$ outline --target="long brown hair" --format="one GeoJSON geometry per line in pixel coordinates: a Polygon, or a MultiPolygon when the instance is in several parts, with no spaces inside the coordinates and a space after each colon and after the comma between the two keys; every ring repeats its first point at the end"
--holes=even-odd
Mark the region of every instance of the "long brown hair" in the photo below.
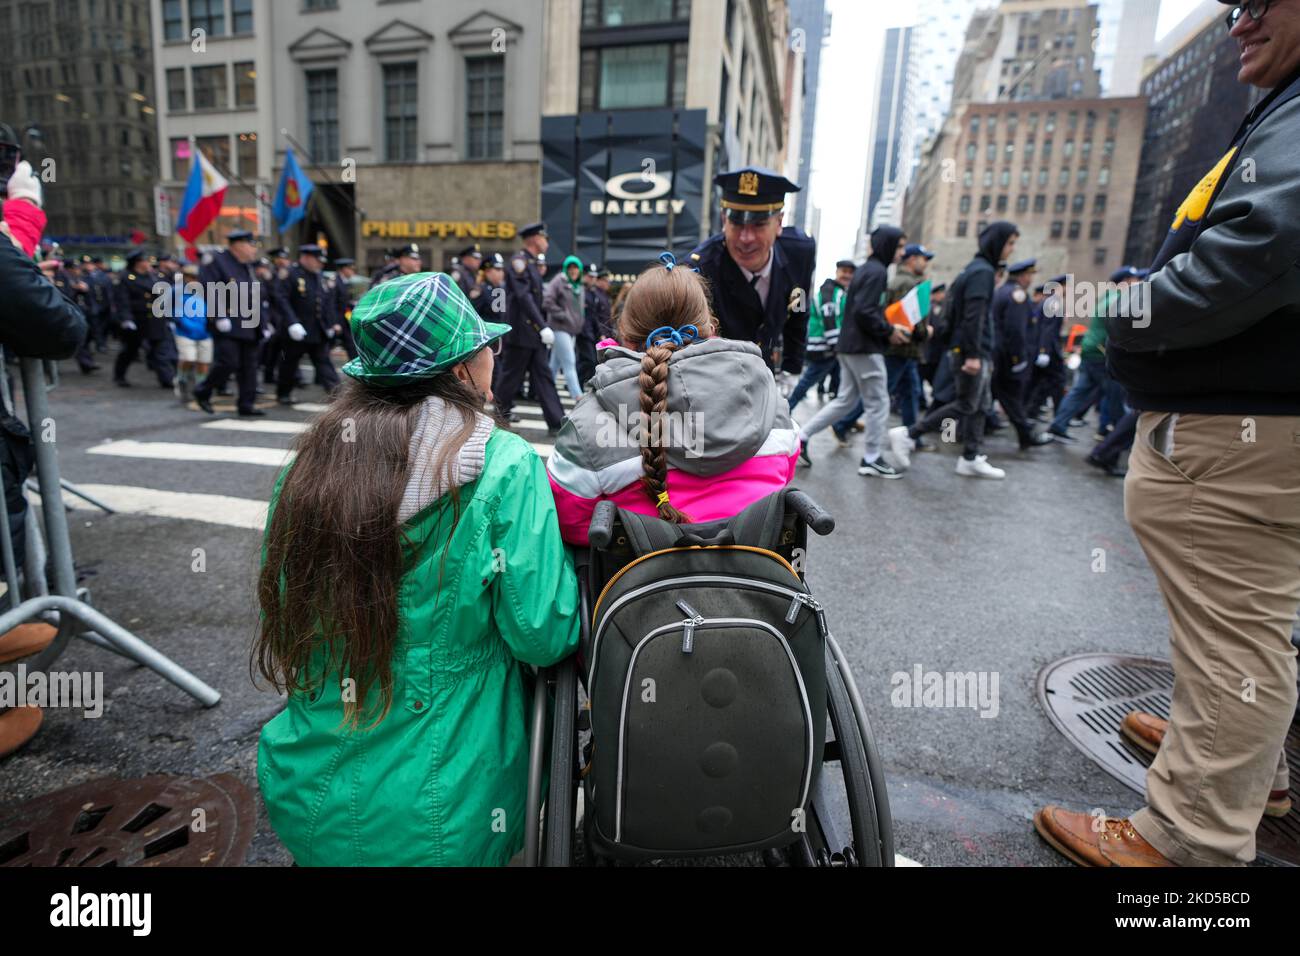
{"type": "Polygon", "coordinates": [[[674,523],[688,523],[691,519],[662,497],[666,491],[667,459],[663,439],[667,429],[664,419],[667,403],[669,358],[680,347],[672,342],[646,347],[646,336],[663,325],[675,329],[688,325],[696,325],[699,340],[713,335],[715,328],[707,287],[699,274],[681,265],[670,269],[660,265],[652,265],[642,272],[635,281],[620,294],[620,306],[616,319],[619,338],[625,346],[644,353],[639,379],[642,420],[642,488],[655,505],[659,518],[674,523]]]}
{"type": "MultiPolygon", "coordinates": [[[[473,432],[483,399],[449,371],[408,386],[381,388],[346,379],[333,403],[295,443],[296,458],[284,479],[265,538],[265,557],[257,585],[262,621],[250,664],[280,692],[314,691],[331,671],[355,681],[353,701],[344,700],[344,723],[357,729],[373,688],[381,695],[370,728],[382,721],[391,706],[393,693],[392,661],[398,632],[397,600],[404,571],[404,538],[398,513],[411,472],[410,445],[424,399],[437,395],[461,416],[461,427],[426,466],[436,475],[443,474],[473,432]]],[[[452,487],[452,532],[459,517],[459,496],[452,487]]]]}

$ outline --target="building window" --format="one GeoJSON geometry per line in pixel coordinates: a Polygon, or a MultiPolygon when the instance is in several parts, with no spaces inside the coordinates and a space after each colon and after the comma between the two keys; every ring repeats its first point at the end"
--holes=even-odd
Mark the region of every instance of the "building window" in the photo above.
{"type": "Polygon", "coordinates": [[[1076,180],[1077,186],[1082,186],[1086,185],[1088,178],[1088,169],[1085,167],[1079,167],[1077,171],[1076,180]]]}
{"type": "Polygon", "coordinates": [[[202,29],[210,37],[222,36],[226,35],[225,0],[189,0],[189,17],[191,34],[195,29],[202,29]]]}
{"type": "Polygon", "coordinates": [[[1110,176],[1110,171],[1108,167],[1103,167],[1099,169],[1098,180],[1098,186],[1104,186],[1108,185],[1110,176]]]}
{"type": "Polygon", "coordinates": [[[1005,213],[1008,208],[1008,196],[1005,194],[998,194],[996,204],[996,209],[998,213],[1005,213]]]}
{"type": "Polygon", "coordinates": [[[246,178],[255,178],[258,174],[258,141],[256,133],[242,133],[237,136],[237,145],[238,171],[240,176],[246,178]]]}
{"type": "MultiPolygon", "coordinates": [[[[192,155],[190,142],[187,137],[170,139],[170,150],[172,169],[172,178],[177,181],[184,181],[188,179],[192,155]]],[[[102,133],[104,128],[100,128],[102,133]]]]}
{"type": "Polygon", "coordinates": [[[991,201],[992,197],[986,194],[980,197],[979,211],[981,214],[985,214],[991,211],[992,205],[991,201]]]}
{"type": "Polygon", "coordinates": [[[1041,187],[1048,185],[1049,173],[1048,169],[1044,167],[1039,170],[1037,181],[1037,185],[1041,187]]]}
{"type": "Polygon", "coordinates": [[[1068,196],[1065,194],[1058,194],[1055,196],[1053,209],[1055,213],[1060,214],[1066,212],[1068,201],[1068,196]]]}
{"type": "Polygon", "coordinates": [[[973,163],[977,156],[977,147],[975,143],[968,143],[966,149],[966,158],[968,163],[973,163]]]}
{"type": "Polygon", "coordinates": [[[1051,160],[1053,149],[1053,141],[1049,139],[1044,141],[1042,146],[1041,159],[1045,164],[1051,160]]]}
{"type": "Polygon", "coordinates": [[[1010,170],[1006,169],[1003,169],[1000,174],[999,181],[1001,188],[1007,188],[1010,184],[1010,170]]]}
{"type": "Polygon", "coordinates": [[[1072,206],[1072,211],[1076,214],[1082,213],[1085,209],[1086,197],[1082,194],[1077,194],[1073,197],[1072,206]]]}
{"type": "Polygon", "coordinates": [[[982,234],[987,227],[989,223],[985,220],[979,220],[976,225],[976,235],[982,234]]]}
{"type": "Polygon", "coordinates": [[[311,158],[317,162],[336,162],[339,156],[338,97],[338,72],[334,69],[306,71],[308,136],[311,158]]]}
{"type": "Polygon", "coordinates": [[[1021,170],[1020,179],[1020,184],[1021,188],[1028,188],[1031,184],[1031,180],[1032,174],[1030,169],[1026,168],[1021,170]]]}
{"type": "Polygon", "coordinates": [[[226,67],[224,63],[216,66],[192,67],[193,99],[195,110],[214,109],[222,110],[228,108],[226,67]]]}
{"type": "Polygon", "coordinates": [[[1099,220],[1095,220],[1090,223],[1089,238],[1094,241],[1099,239],[1102,237],[1104,226],[1104,222],[1099,220]]]}
{"type": "Polygon", "coordinates": [[[1046,196],[1043,194],[1037,194],[1034,198],[1033,211],[1038,214],[1045,213],[1046,209],[1046,196]]]}
{"type": "Polygon", "coordinates": [[[1093,211],[1094,215],[1104,215],[1107,207],[1107,198],[1106,194],[1098,193],[1094,197],[1093,211]]]}
{"type": "Polygon", "coordinates": [[[981,118],[979,114],[973,114],[970,119],[970,132],[972,136],[978,136],[980,129],[981,118]]]}
{"type": "Polygon", "coordinates": [[[467,114],[467,157],[471,159],[497,159],[503,157],[504,105],[504,59],[498,56],[466,58],[467,114]]]}
{"type": "Polygon", "coordinates": [[[1086,164],[1090,161],[1092,150],[1092,140],[1084,140],[1081,145],[1081,162],[1086,164]]]}
{"type": "Polygon", "coordinates": [[[1023,193],[1018,196],[1016,202],[1016,213],[1024,213],[1028,211],[1029,205],[1029,199],[1028,195],[1023,193]]]}
{"type": "Polygon", "coordinates": [[[1078,221],[1071,221],[1069,225],[1067,238],[1070,240],[1076,240],[1080,238],[1081,232],[1081,223],[1078,221]]]}
{"type": "Polygon", "coordinates": [[[232,22],[232,33],[236,35],[253,34],[253,0],[232,0],[231,10],[232,22]]]}
{"type": "Polygon", "coordinates": [[[225,172],[231,170],[231,156],[230,137],[225,135],[205,137],[197,137],[194,144],[220,171],[225,172]]]}
{"type": "Polygon", "coordinates": [[[985,188],[991,188],[993,181],[993,170],[984,170],[982,183],[985,188]]]}
{"type": "Polygon", "coordinates": [[[965,169],[963,176],[963,187],[969,188],[973,186],[973,171],[970,169],[965,169]]]}
{"type": "Polygon", "coordinates": [[[997,156],[997,145],[994,141],[987,142],[986,151],[986,159],[988,163],[995,163],[997,156]]]}
{"type": "Polygon", "coordinates": [[[187,109],[187,102],[185,72],[184,67],[166,70],[167,102],[168,110],[172,112],[179,112],[187,109]]]}
{"type": "Polygon", "coordinates": [[[256,107],[256,73],[255,64],[251,61],[233,63],[235,91],[235,107],[256,107]]]}
{"type": "Polygon", "coordinates": [[[1095,248],[1094,259],[1094,266],[1106,266],[1109,257],[1107,248],[1102,247],[1095,248]]]}
{"type": "Polygon", "coordinates": [[[1034,140],[1030,139],[1025,142],[1024,147],[1024,159],[1027,164],[1031,162],[1034,157],[1036,144],[1034,140]]]}
{"type": "Polygon", "coordinates": [[[1050,232],[1050,238],[1054,240],[1058,240],[1062,237],[1064,229],[1063,221],[1057,220],[1051,223],[1050,232]]]}
{"type": "Polygon", "coordinates": [[[1063,167],[1059,170],[1058,179],[1058,185],[1063,188],[1068,186],[1070,182],[1070,172],[1067,167],[1063,167]]]}
{"type": "Polygon", "coordinates": [[[610,28],[643,24],[653,24],[669,22],[676,20],[690,20],[690,0],[583,0],[583,26],[589,28],[606,27],[610,28]]]}
{"type": "Polygon", "coordinates": [[[186,37],[181,0],[163,0],[162,10],[164,39],[168,41],[180,40],[186,37]]]}
{"type": "Polygon", "coordinates": [[[1064,142],[1063,149],[1063,158],[1068,159],[1074,155],[1074,140],[1068,139],[1064,142]]]}
{"type": "Polygon", "coordinates": [[[970,210],[971,210],[972,198],[969,194],[965,194],[960,197],[959,204],[959,212],[963,215],[969,214],[970,210]]]}
{"type": "Polygon", "coordinates": [[[957,224],[956,235],[960,238],[966,237],[968,233],[968,220],[959,220],[957,224]]]}
{"type": "Polygon", "coordinates": [[[658,43],[604,48],[594,52],[599,58],[599,91],[597,102],[598,109],[621,109],[679,107],[684,104],[687,43],[658,43]]]}
{"type": "MultiPolygon", "coordinates": [[[[402,63],[383,66],[385,162],[415,162],[417,147],[417,63],[402,63]]],[[[472,125],[475,90],[471,84],[470,92],[472,125]]]]}

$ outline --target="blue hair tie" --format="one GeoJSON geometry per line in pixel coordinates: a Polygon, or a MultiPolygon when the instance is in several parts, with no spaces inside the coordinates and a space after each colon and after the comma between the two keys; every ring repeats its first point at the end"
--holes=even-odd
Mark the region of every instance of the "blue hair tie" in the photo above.
{"type": "Polygon", "coordinates": [[[666,326],[658,328],[650,333],[646,338],[646,348],[672,344],[680,348],[692,342],[698,338],[698,328],[694,325],[687,325],[676,329],[666,326]]]}
{"type": "Polygon", "coordinates": [[[663,263],[666,269],[671,272],[677,263],[674,254],[669,251],[665,251],[659,255],[658,260],[663,263]]]}

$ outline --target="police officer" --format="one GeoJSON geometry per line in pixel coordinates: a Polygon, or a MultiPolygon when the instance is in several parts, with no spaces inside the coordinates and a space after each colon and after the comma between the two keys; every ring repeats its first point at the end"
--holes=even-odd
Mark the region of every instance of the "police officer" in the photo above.
{"type": "Polygon", "coordinates": [[[465,248],[458,253],[458,259],[452,266],[451,275],[467,298],[474,302],[478,294],[478,272],[483,260],[479,245],[475,243],[465,248]]]}
{"type": "Polygon", "coordinates": [[[354,306],[351,283],[356,274],[354,259],[345,257],[334,260],[336,275],[336,301],[338,317],[337,323],[342,328],[336,340],[344,349],[350,361],[357,356],[357,352],[350,325],[352,311],[354,306]]]}
{"type": "MultiPolygon", "coordinates": [[[[493,253],[484,260],[482,266],[483,279],[475,286],[475,294],[471,299],[477,312],[486,321],[503,321],[507,311],[505,287],[505,259],[498,253],[493,253]]],[[[501,364],[495,363],[494,370],[501,364]]]]}
{"type": "Polygon", "coordinates": [[[266,331],[273,326],[273,317],[263,307],[283,308],[278,285],[259,281],[255,269],[258,253],[253,233],[237,229],[227,235],[228,248],[218,253],[200,270],[199,280],[207,290],[219,285],[231,290],[214,299],[233,307],[227,315],[217,314],[217,310],[207,316],[208,327],[214,339],[214,363],[206,379],[195,387],[193,395],[199,408],[209,414],[215,413],[210,401],[214,390],[220,391],[232,375],[236,378],[238,390],[237,407],[240,418],[263,417],[266,413],[256,407],[258,368],[258,349],[266,331]]]}
{"type": "Polygon", "coordinates": [[[1036,260],[1030,259],[1013,263],[1007,268],[1008,278],[994,293],[991,310],[996,340],[993,377],[991,382],[992,396],[1001,406],[1017,433],[1021,451],[1051,443],[1051,437],[1036,432],[1024,409],[1024,398],[1030,377],[1030,369],[1037,350],[1037,322],[1031,323],[1033,305],[1029,291],[1036,270],[1036,260]]]}
{"type": "Polygon", "coordinates": [[[1050,398],[1053,416],[1058,412],[1064,397],[1067,379],[1064,357],[1061,347],[1060,334],[1064,310],[1061,297],[1068,277],[1060,274],[1043,286],[1044,298],[1035,308],[1034,313],[1037,318],[1038,341],[1027,406],[1030,413],[1041,421],[1049,420],[1042,413],[1045,404],[1050,398]]]}
{"type": "Polygon", "coordinates": [[[338,386],[339,380],[329,356],[330,339],[341,331],[334,291],[327,286],[322,275],[324,256],[322,249],[316,243],[299,246],[299,263],[292,267],[285,285],[288,313],[284,320],[289,323],[281,330],[289,341],[284,343],[277,384],[277,401],[284,406],[293,404],[291,396],[298,364],[303,355],[308,355],[315,368],[318,382],[330,393],[338,386]]]}
{"type": "Polygon", "coordinates": [[[723,231],[710,237],[692,253],[692,261],[710,283],[721,336],[757,343],[770,367],[794,374],[800,373],[804,359],[816,242],[797,228],[780,226],[785,195],[801,188],[776,172],[753,166],[715,175],[714,184],[722,188],[723,231]]]}
{"type": "Polygon", "coordinates": [[[90,328],[90,338],[97,352],[106,352],[107,329],[111,319],[113,298],[113,282],[103,268],[103,258],[99,256],[85,256],[83,260],[84,280],[89,288],[89,309],[87,317],[90,328]]]}
{"type": "Polygon", "coordinates": [[[391,250],[389,254],[392,260],[374,276],[371,287],[401,275],[407,275],[417,273],[423,270],[422,255],[418,244],[412,243],[391,250]]]}
{"type": "MultiPolygon", "coordinates": [[[[173,389],[178,366],[179,354],[175,343],[173,317],[170,310],[170,297],[164,307],[155,307],[150,314],[150,320],[144,328],[143,344],[146,354],[146,364],[157,376],[161,388],[173,389]]],[[[181,263],[174,254],[164,250],[156,255],[156,280],[173,286],[176,281],[184,282],[181,272],[181,263]]]]}
{"type": "Polygon", "coordinates": [[[586,278],[584,317],[584,327],[577,339],[577,369],[581,388],[594,374],[597,363],[596,343],[613,335],[611,324],[611,304],[608,292],[610,284],[610,270],[600,268],[595,262],[588,265],[586,278]]]}
{"type": "Polygon", "coordinates": [[[505,275],[507,319],[513,330],[506,336],[501,361],[502,369],[495,392],[498,412],[509,421],[519,421],[513,410],[525,373],[529,375],[550,434],[557,434],[564,416],[550,367],[547,349],[554,340],[554,334],[547,324],[542,308],[543,286],[536,260],[550,246],[545,222],[537,222],[526,226],[519,231],[523,247],[512,256],[505,275]]]}
{"type": "Polygon", "coordinates": [[[118,319],[117,335],[122,345],[114,364],[114,383],[120,387],[131,387],[126,375],[130,365],[139,360],[139,352],[149,324],[153,319],[154,288],[158,279],[153,270],[148,253],[142,249],[136,249],[127,254],[125,271],[116,288],[118,303],[117,313],[118,319]]]}
{"type": "Polygon", "coordinates": [[[82,275],[79,263],[75,260],[66,260],[51,258],[41,264],[42,271],[48,272],[48,277],[64,297],[77,306],[88,318],[86,335],[82,340],[75,355],[76,361],[83,374],[90,374],[98,370],[99,366],[95,364],[90,349],[91,336],[89,322],[89,311],[91,303],[90,287],[82,275]]]}

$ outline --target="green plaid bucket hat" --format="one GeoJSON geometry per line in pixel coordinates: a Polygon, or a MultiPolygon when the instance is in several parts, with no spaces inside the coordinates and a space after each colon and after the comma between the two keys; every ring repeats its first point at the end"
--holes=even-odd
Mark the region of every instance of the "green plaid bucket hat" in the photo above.
{"type": "Polygon", "coordinates": [[[484,322],[450,275],[426,272],[401,276],[371,288],[354,307],[350,325],[359,356],[342,367],[343,374],[370,384],[395,386],[438,374],[462,361],[487,344],[511,331],[511,325],[484,322]]]}

